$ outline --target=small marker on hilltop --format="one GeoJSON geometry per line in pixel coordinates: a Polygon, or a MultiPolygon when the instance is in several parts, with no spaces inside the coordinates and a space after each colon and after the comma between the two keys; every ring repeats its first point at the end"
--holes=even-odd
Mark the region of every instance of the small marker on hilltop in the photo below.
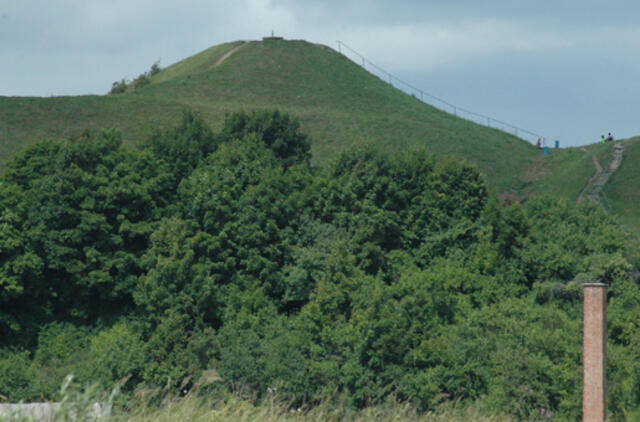
{"type": "Polygon", "coordinates": [[[283,40],[283,37],[279,37],[274,35],[274,31],[272,29],[271,34],[271,36],[263,37],[263,41],[270,40],[283,40]]]}

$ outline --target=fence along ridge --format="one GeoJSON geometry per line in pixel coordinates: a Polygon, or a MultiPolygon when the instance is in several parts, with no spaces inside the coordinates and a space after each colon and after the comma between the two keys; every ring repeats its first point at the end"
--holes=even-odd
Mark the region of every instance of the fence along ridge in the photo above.
{"type": "MultiPolygon", "coordinates": [[[[398,84],[402,85],[420,95],[419,99],[423,102],[453,115],[478,124],[503,131],[524,140],[530,140],[523,137],[523,134],[530,135],[534,141],[538,138],[546,145],[546,138],[539,134],[495,118],[460,107],[410,84],[375,64],[345,43],[337,39],[338,47],[338,52],[348,59],[361,66],[366,69],[366,65],[376,70],[387,77],[389,84],[393,86],[394,79],[398,84]],[[359,61],[354,60],[342,51],[342,46],[360,59],[359,61]],[[425,100],[425,97],[429,98],[448,108],[446,108],[425,100]],[[478,120],[461,115],[460,113],[476,117],[478,120]],[[502,126],[491,126],[492,122],[502,126]],[[513,131],[507,131],[508,127],[513,131]]],[[[374,75],[375,73],[370,71],[374,75]]]]}

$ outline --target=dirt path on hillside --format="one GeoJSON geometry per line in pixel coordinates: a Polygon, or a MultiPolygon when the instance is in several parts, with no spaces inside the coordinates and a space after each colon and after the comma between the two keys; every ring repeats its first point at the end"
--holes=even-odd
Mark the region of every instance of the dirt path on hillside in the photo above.
{"type": "Polygon", "coordinates": [[[614,149],[611,160],[607,168],[603,172],[594,154],[594,163],[596,166],[596,173],[589,181],[578,199],[578,203],[581,202],[585,193],[590,201],[595,204],[600,204],[604,187],[611,176],[619,167],[623,159],[624,145],[620,143],[614,144],[614,149]]]}
{"type": "Polygon", "coordinates": [[[244,41],[243,43],[235,47],[227,52],[208,68],[208,70],[214,69],[236,52],[241,48],[248,44],[248,41],[244,41]]]}
{"type": "MultiPolygon", "coordinates": [[[[592,184],[601,173],[602,172],[602,168],[598,160],[596,155],[593,155],[593,160],[596,171],[592,177],[590,178],[580,194],[577,200],[578,204],[582,203],[584,195],[592,184]]],[[[586,149],[582,148],[582,150],[586,152],[586,149]]]]}

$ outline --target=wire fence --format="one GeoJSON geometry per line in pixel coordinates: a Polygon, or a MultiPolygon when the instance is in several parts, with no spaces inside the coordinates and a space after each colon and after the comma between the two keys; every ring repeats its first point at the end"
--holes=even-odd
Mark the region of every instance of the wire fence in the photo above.
{"type": "Polygon", "coordinates": [[[489,127],[501,130],[520,138],[535,143],[539,138],[543,146],[546,145],[546,138],[539,134],[495,118],[460,107],[425,91],[399,78],[382,68],[378,66],[340,40],[338,40],[338,52],[376,76],[394,86],[418,98],[423,102],[432,106],[461,118],[489,127]]]}

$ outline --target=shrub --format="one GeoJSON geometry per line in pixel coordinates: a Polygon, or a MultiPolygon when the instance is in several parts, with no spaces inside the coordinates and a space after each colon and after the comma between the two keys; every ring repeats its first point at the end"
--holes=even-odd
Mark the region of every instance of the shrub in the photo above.
{"type": "Polygon", "coordinates": [[[159,73],[161,69],[159,65],[160,60],[159,62],[159,60],[152,65],[149,72],[148,71],[149,76],[154,76],[155,74],[159,73]]]}
{"type": "Polygon", "coordinates": [[[0,399],[14,402],[20,400],[30,397],[30,386],[34,372],[31,367],[31,363],[28,351],[20,351],[0,350],[0,399]]]}
{"type": "Polygon", "coordinates": [[[207,369],[212,361],[213,354],[218,348],[214,330],[209,328],[198,330],[191,327],[192,321],[186,316],[170,311],[151,335],[145,346],[144,354],[145,358],[145,365],[143,373],[144,380],[151,385],[158,386],[166,386],[183,391],[189,389],[194,379],[198,379],[203,369],[207,369]]]}
{"type": "Polygon", "coordinates": [[[141,74],[136,78],[133,82],[134,89],[138,89],[150,84],[151,82],[151,77],[155,75],[160,72],[159,61],[156,61],[151,67],[149,71],[141,74]]]}
{"type": "Polygon", "coordinates": [[[126,79],[123,78],[122,80],[113,82],[112,87],[110,91],[110,94],[117,94],[124,93],[127,89],[128,85],[127,84],[126,79]]]}
{"type": "Polygon", "coordinates": [[[38,347],[35,353],[34,363],[44,366],[56,365],[68,361],[70,357],[80,349],[84,348],[88,344],[87,335],[87,329],[81,328],[68,323],[63,323],[55,322],[45,326],[40,332],[38,338],[38,347]]]}
{"type": "Polygon", "coordinates": [[[144,73],[140,75],[133,81],[133,85],[134,89],[138,89],[150,84],[151,81],[149,75],[146,73],[144,73]]]}
{"type": "Polygon", "coordinates": [[[89,329],[82,327],[77,327],[68,323],[56,323],[47,324],[40,332],[38,336],[38,344],[32,364],[33,378],[33,393],[39,397],[46,399],[52,399],[58,391],[60,385],[68,374],[77,372],[86,360],[89,329]]]}
{"type": "Polygon", "coordinates": [[[134,330],[130,323],[120,322],[108,329],[102,331],[91,339],[88,374],[90,379],[101,382],[106,387],[113,385],[125,377],[131,377],[134,382],[140,381],[142,368],[145,360],[144,349],[144,344],[139,333],[134,330]]]}

